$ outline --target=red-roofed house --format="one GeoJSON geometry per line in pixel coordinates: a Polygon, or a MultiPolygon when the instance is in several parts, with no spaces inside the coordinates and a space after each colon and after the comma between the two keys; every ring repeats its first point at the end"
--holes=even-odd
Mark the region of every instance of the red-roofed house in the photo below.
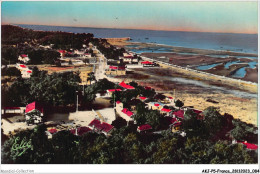
{"type": "Polygon", "coordinates": [[[142,67],[149,67],[160,66],[158,64],[148,61],[144,61],[140,63],[144,66],[142,67]]]}
{"type": "Polygon", "coordinates": [[[247,141],[243,142],[239,142],[237,143],[241,143],[245,145],[247,149],[253,150],[257,150],[258,148],[259,147],[255,144],[248,143],[247,141]]]}
{"type": "Polygon", "coordinates": [[[139,96],[139,100],[140,98],[143,102],[144,101],[148,98],[147,97],[139,96]]]}
{"type": "Polygon", "coordinates": [[[65,56],[66,52],[66,50],[58,50],[59,54],[60,52],[60,57],[63,58],[65,56]]]}
{"type": "Polygon", "coordinates": [[[28,55],[24,54],[20,55],[19,54],[18,61],[20,61],[26,64],[27,63],[28,63],[30,59],[29,59],[28,55]]]}
{"type": "Polygon", "coordinates": [[[6,107],[2,108],[2,114],[15,114],[13,113],[19,114],[17,113],[23,114],[25,110],[25,107],[6,107]]]}
{"type": "Polygon", "coordinates": [[[105,74],[108,75],[125,75],[126,73],[126,67],[125,65],[115,64],[116,65],[111,65],[107,68],[109,69],[106,69],[105,74]]]}
{"type": "Polygon", "coordinates": [[[120,83],[119,84],[120,86],[126,89],[136,89],[132,86],[128,85],[123,81],[120,83]]]}
{"type": "Polygon", "coordinates": [[[48,131],[52,134],[56,133],[57,131],[57,129],[49,129],[48,131]]]}
{"type": "Polygon", "coordinates": [[[26,106],[25,115],[26,120],[28,124],[37,124],[42,122],[43,121],[44,113],[44,109],[42,105],[37,102],[33,102],[31,103],[26,106]]]}
{"type": "Polygon", "coordinates": [[[162,108],[160,112],[162,113],[160,114],[166,114],[166,116],[170,116],[170,115],[172,111],[171,109],[162,108]]]}
{"type": "Polygon", "coordinates": [[[71,129],[70,131],[72,134],[80,136],[92,130],[88,127],[79,127],[75,129],[71,129]]]}
{"type": "Polygon", "coordinates": [[[127,121],[127,123],[128,125],[130,121],[131,123],[135,121],[134,120],[133,117],[134,113],[130,111],[126,108],[123,108],[123,103],[119,101],[117,101],[116,104],[116,111],[120,117],[121,117],[127,121]]]}
{"type": "Polygon", "coordinates": [[[173,111],[173,116],[174,116],[180,119],[184,119],[184,110],[179,110],[174,112],[173,111]]]}
{"type": "Polygon", "coordinates": [[[106,135],[110,135],[110,134],[112,131],[114,127],[111,125],[107,123],[103,122],[101,123],[99,120],[95,119],[94,120],[93,119],[89,125],[89,127],[93,129],[94,130],[100,131],[101,132],[105,134],[106,135]]]}
{"type": "Polygon", "coordinates": [[[149,124],[146,124],[138,126],[137,131],[140,132],[151,130],[152,128],[149,124]]]}
{"type": "Polygon", "coordinates": [[[136,57],[131,53],[123,53],[123,59],[122,57],[123,61],[123,62],[127,63],[134,64],[138,63],[138,58],[136,57]]]}
{"type": "Polygon", "coordinates": [[[108,89],[107,92],[106,96],[111,97],[112,97],[112,94],[116,91],[122,91],[122,90],[118,88],[119,89],[108,89]]]}

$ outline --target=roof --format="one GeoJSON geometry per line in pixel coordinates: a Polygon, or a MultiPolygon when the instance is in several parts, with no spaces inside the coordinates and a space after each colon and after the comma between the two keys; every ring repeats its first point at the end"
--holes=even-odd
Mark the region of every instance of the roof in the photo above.
{"type": "Polygon", "coordinates": [[[27,73],[32,73],[32,71],[30,70],[28,70],[27,73]]]}
{"type": "Polygon", "coordinates": [[[108,89],[109,92],[119,91],[123,91],[120,89],[108,89]]]}
{"type": "Polygon", "coordinates": [[[183,119],[184,117],[184,110],[179,110],[172,113],[174,114],[174,115],[178,117],[183,119]]]}
{"type": "Polygon", "coordinates": [[[168,97],[167,98],[172,99],[174,98],[170,96],[166,96],[168,97]]]}
{"type": "Polygon", "coordinates": [[[48,130],[51,134],[53,134],[57,132],[57,129],[52,129],[48,130]]]}
{"type": "Polygon", "coordinates": [[[134,113],[130,111],[126,108],[125,108],[121,111],[124,113],[128,116],[131,117],[133,114],[134,113]]]}
{"type": "Polygon", "coordinates": [[[155,103],[154,106],[159,106],[160,104],[159,103],[155,103]]]}
{"type": "Polygon", "coordinates": [[[108,133],[108,132],[114,128],[115,127],[109,124],[104,122],[101,124],[101,122],[99,120],[95,119],[89,124],[89,126],[93,126],[98,129],[108,133]]]}
{"type": "Polygon", "coordinates": [[[155,64],[149,61],[144,61],[140,63],[143,64],[155,64]]]}
{"type": "Polygon", "coordinates": [[[153,128],[148,124],[145,124],[143,125],[138,126],[138,130],[143,131],[148,130],[153,128]]]}
{"type": "Polygon", "coordinates": [[[20,55],[22,58],[28,57],[28,55],[24,54],[20,55]]]}
{"type": "Polygon", "coordinates": [[[139,98],[142,100],[144,100],[148,98],[141,96],[139,98]]]}
{"type": "Polygon", "coordinates": [[[103,122],[101,125],[102,129],[102,131],[107,132],[107,133],[115,127],[107,123],[103,122]]]}
{"type": "Polygon", "coordinates": [[[256,150],[258,149],[258,146],[255,144],[247,143],[246,141],[244,142],[240,142],[245,145],[246,145],[247,149],[256,150]]]}
{"type": "Polygon", "coordinates": [[[65,53],[67,51],[63,50],[58,50],[59,53],[65,53]]]}
{"type": "MultiPolygon", "coordinates": [[[[81,127],[77,128],[77,134],[80,136],[87,132],[91,131],[91,129],[87,127],[81,127]]],[[[71,129],[70,132],[75,135],[76,133],[76,129],[71,129]]]]}
{"type": "Polygon", "coordinates": [[[170,109],[162,108],[161,111],[166,112],[171,112],[173,110],[170,109]]]}
{"type": "Polygon", "coordinates": [[[118,70],[116,69],[121,70],[125,70],[125,66],[117,65],[113,65],[115,66],[110,65],[109,68],[109,69],[113,69],[118,70]]]}
{"type": "Polygon", "coordinates": [[[95,119],[91,121],[89,125],[90,126],[95,126],[101,124],[101,122],[97,119],[95,119]]]}
{"type": "Polygon", "coordinates": [[[20,107],[5,107],[2,109],[8,110],[6,109],[11,110],[20,109],[20,107]]]}
{"type": "Polygon", "coordinates": [[[116,101],[117,105],[118,104],[122,103],[120,101],[116,101]]]}
{"type": "Polygon", "coordinates": [[[127,85],[123,80],[119,85],[124,88],[129,89],[135,89],[133,86],[127,85]]]}
{"type": "Polygon", "coordinates": [[[37,102],[33,102],[29,104],[26,106],[25,114],[26,113],[27,113],[36,109],[40,111],[42,114],[43,112],[43,106],[41,105],[37,102]]]}
{"type": "Polygon", "coordinates": [[[24,68],[28,67],[26,66],[22,64],[21,63],[20,67],[24,68]]]}
{"type": "Polygon", "coordinates": [[[171,124],[173,124],[179,121],[175,118],[173,118],[170,120],[171,124]]]}

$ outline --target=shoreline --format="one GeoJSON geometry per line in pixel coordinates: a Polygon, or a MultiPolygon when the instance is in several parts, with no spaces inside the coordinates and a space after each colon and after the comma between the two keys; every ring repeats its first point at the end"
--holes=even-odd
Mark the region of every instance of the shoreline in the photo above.
{"type": "Polygon", "coordinates": [[[234,51],[222,50],[207,49],[193,48],[189,48],[181,46],[174,46],[163,44],[152,43],[136,42],[129,41],[123,40],[126,38],[118,38],[115,40],[114,40],[107,38],[107,41],[114,46],[125,47],[128,45],[139,45],[136,47],[145,47],[150,46],[161,47],[170,48],[174,49],[174,52],[179,53],[183,52],[190,53],[203,54],[201,55],[213,54],[226,55],[228,54],[230,56],[239,56],[254,57],[258,57],[258,54],[254,53],[235,52],[234,51]]]}

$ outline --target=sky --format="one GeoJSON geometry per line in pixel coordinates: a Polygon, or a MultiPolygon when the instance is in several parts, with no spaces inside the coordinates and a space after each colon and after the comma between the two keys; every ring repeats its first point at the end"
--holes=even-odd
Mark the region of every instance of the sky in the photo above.
{"type": "Polygon", "coordinates": [[[257,2],[241,2],[237,1],[229,2],[176,2],[172,1],[168,2],[156,2],[152,1],[140,2],[126,1],[122,2],[110,1],[105,2],[95,1],[84,2],[80,1],[75,2],[69,1],[58,2],[44,1],[33,2],[27,1],[22,2],[14,1],[6,1],[1,3],[1,8],[2,24],[28,24],[43,25],[66,26],[86,27],[105,28],[116,28],[139,29],[159,30],[178,31],[210,32],[233,33],[248,33],[253,34],[258,33],[258,23],[257,2]]]}

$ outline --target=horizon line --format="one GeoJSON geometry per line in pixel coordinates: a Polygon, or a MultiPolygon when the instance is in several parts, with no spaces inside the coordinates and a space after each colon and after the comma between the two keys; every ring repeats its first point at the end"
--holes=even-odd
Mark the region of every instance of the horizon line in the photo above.
{"type": "Polygon", "coordinates": [[[85,28],[102,29],[120,29],[124,30],[122,29],[134,30],[138,30],[155,31],[170,31],[183,32],[187,32],[204,33],[213,33],[230,34],[257,34],[258,36],[258,32],[256,33],[248,33],[232,32],[222,32],[206,31],[193,31],[177,30],[170,30],[150,29],[146,29],[130,28],[119,28],[103,27],[95,27],[79,26],[75,26],[59,25],[53,25],[41,24],[43,25],[39,24],[18,24],[12,23],[6,24],[8,23],[4,24],[3,23],[0,25],[31,25],[42,26],[46,26],[63,27],[70,27],[81,28],[85,28]]]}

